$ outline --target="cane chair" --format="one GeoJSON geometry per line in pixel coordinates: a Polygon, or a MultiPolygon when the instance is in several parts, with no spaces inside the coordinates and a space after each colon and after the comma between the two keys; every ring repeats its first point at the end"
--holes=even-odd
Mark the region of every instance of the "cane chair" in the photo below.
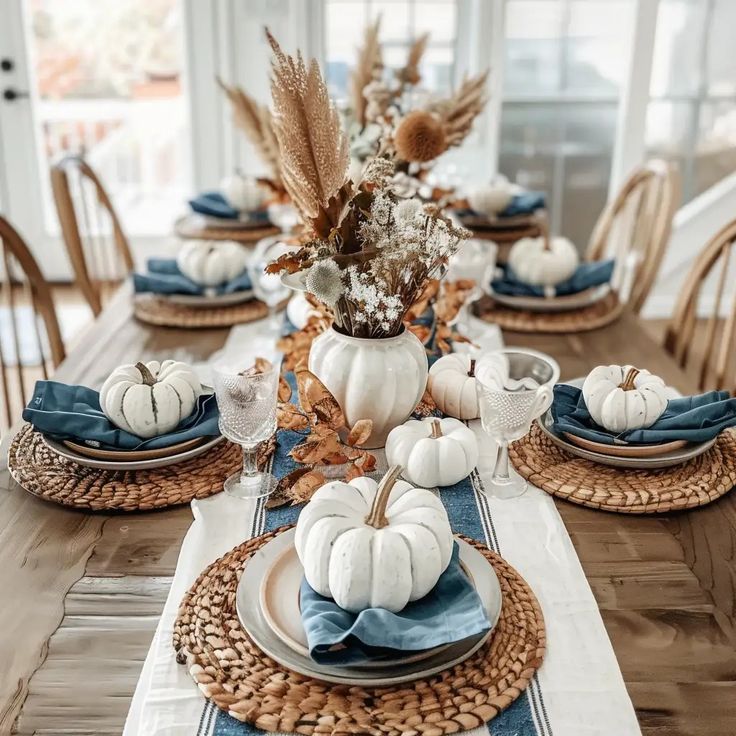
{"type": "Polygon", "coordinates": [[[586,260],[592,261],[614,256],[616,265],[612,282],[621,297],[638,314],[641,310],[653,285],[670,236],[672,222],[679,200],[679,176],[673,165],[660,160],[654,160],[635,170],[625,182],[616,196],[605,208],[597,222],[587,248],[586,260]]]}
{"type": "Polygon", "coordinates": [[[106,298],[112,291],[134,268],[132,256],[129,245],[111,200],[97,175],[84,159],[77,155],[67,155],[51,167],[51,180],[58,216],[67,250],[75,276],[75,281],[95,316],[99,315],[106,298]]]}
{"type": "Polygon", "coordinates": [[[50,371],[57,367],[66,355],[50,288],[28,247],[14,227],[0,215],[0,381],[2,404],[0,415],[0,434],[9,428],[19,416],[30,396],[35,378],[48,378],[50,371]],[[39,322],[43,324],[45,335],[41,331],[39,322]]]}
{"type": "Polygon", "coordinates": [[[707,244],[696,260],[683,285],[670,322],[666,330],[664,346],[675,358],[682,367],[692,371],[700,389],[726,389],[736,396],[736,300],[736,290],[732,286],[736,281],[736,259],[732,253],[736,236],[736,219],[723,227],[707,244]],[[710,314],[704,322],[698,319],[699,312],[710,314]]]}

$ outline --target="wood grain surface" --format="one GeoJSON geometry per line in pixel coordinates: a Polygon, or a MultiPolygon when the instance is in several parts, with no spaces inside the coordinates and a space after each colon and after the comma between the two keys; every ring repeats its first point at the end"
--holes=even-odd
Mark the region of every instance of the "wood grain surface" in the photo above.
{"type": "MultiPolygon", "coordinates": [[[[0,637],[0,734],[102,736],[119,734],[174,571],[180,543],[192,519],[188,508],[121,516],[92,515],[44,503],[22,490],[9,477],[4,465],[6,445],[0,452],[0,607],[3,625],[0,637]]],[[[695,511],[649,518],[618,516],[556,502],[599,605],[645,736],[733,736],[736,732],[736,495],[732,494],[712,505],[695,511]]],[[[196,361],[205,359],[224,344],[228,330],[180,330],[146,327],[131,318],[130,293],[123,289],[60,368],[58,379],[99,386],[111,368],[121,362],[168,357],[196,361]]],[[[684,392],[695,387],[632,314],[626,312],[618,322],[595,332],[566,336],[505,335],[507,345],[524,345],[550,353],[560,362],[563,379],[581,376],[598,363],[623,362],[644,365],[684,392]]]]}

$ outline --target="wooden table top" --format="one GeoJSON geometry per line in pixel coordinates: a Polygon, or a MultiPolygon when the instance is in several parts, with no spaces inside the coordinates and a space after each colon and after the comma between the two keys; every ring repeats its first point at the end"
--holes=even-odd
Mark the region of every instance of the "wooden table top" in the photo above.
{"type": "MultiPolygon", "coordinates": [[[[131,698],[174,573],[180,543],[192,519],[189,507],[150,513],[114,516],[73,511],[41,501],[14,484],[5,467],[6,439],[0,469],[0,586],[2,605],[0,648],[0,733],[109,736],[121,733],[131,698]]],[[[556,502],[597,600],[644,733],[648,736],[733,736],[736,726],[736,493],[692,512],[647,518],[609,514],[556,502]]],[[[203,360],[225,343],[227,329],[194,331],[147,327],[132,319],[129,294],[123,290],[57,372],[58,380],[99,386],[114,365],[144,359],[203,360]]],[[[565,336],[505,335],[507,345],[523,345],[547,352],[560,362],[563,379],[580,376],[596,365],[609,362],[643,364],[683,392],[696,389],[632,314],[625,313],[617,323],[595,332],[565,336]]]]}

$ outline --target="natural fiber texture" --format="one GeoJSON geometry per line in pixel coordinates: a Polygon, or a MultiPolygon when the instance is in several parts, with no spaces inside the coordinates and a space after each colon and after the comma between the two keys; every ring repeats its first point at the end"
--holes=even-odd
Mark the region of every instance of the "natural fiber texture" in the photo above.
{"type": "MultiPolygon", "coordinates": [[[[13,479],[27,491],[48,501],[76,508],[97,511],[146,511],[190,502],[194,498],[205,498],[222,490],[225,479],[241,467],[242,455],[240,448],[225,440],[203,454],[186,461],[157,469],[133,471],[116,471],[96,469],[77,464],[58,455],[44,443],[41,435],[26,423],[12,440],[8,454],[8,466],[13,479]]],[[[273,450],[275,442],[264,445],[261,461],[265,461],[273,450]]]]}
{"type": "Polygon", "coordinates": [[[364,32],[363,41],[358,50],[356,64],[350,75],[350,91],[352,100],[353,114],[354,119],[363,127],[366,123],[366,113],[367,101],[364,95],[364,90],[380,73],[383,65],[381,48],[379,40],[380,20],[380,15],[373,23],[366,26],[364,32]]]}
{"type": "Polygon", "coordinates": [[[476,308],[478,316],[485,321],[497,324],[503,330],[527,333],[564,334],[590,331],[610,324],[620,317],[623,307],[615,292],[610,292],[606,297],[582,309],[562,312],[533,312],[510,308],[499,304],[489,297],[480,300],[476,308]]]}
{"type": "Polygon", "coordinates": [[[721,434],[713,448],[702,455],[683,464],[659,470],[623,470],[598,464],[573,456],[559,448],[534,424],[529,434],[511,445],[509,455],[516,470],[531,483],[553,495],[584,506],[613,512],[639,514],[660,513],[688,509],[708,504],[730,491],[736,484],[736,430],[727,430],[721,434]]]}
{"type": "Polygon", "coordinates": [[[338,223],[338,216],[346,199],[347,192],[345,188],[349,163],[348,141],[342,129],[338,112],[331,100],[316,60],[312,59],[308,68],[299,52],[296,57],[286,55],[272,36],[267,33],[274,55],[271,86],[274,109],[274,122],[280,150],[282,179],[287,191],[306,224],[318,220],[324,221],[327,232],[338,223]]]}
{"type": "Polygon", "coordinates": [[[519,696],[541,664],[545,649],[545,629],[541,609],[532,591],[515,570],[481,543],[467,539],[491,562],[499,578],[503,597],[502,613],[491,639],[466,661],[432,677],[393,687],[371,689],[329,684],[294,673],[276,663],[258,649],[241,627],[235,608],[236,589],[245,561],[256,551],[285,528],[248,541],[226,554],[203,572],[182,601],[174,628],[173,641],[178,661],[185,665],[204,695],[235,718],[268,731],[297,732],[301,734],[345,734],[354,733],[393,736],[417,734],[436,736],[472,729],[492,719],[519,696]]]}
{"type": "Polygon", "coordinates": [[[227,327],[250,322],[266,317],[269,310],[264,303],[254,299],[241,303],[225,306],[209,308],[202,308],[176,304],[159,297],[148,295],[135,296],[134,307],[134,314],[137,319],[148,324],[160,326],[188,328],[200,328],[227,327]]]}
{"type": "Polygon", "coordinates": [[[486,71],[474,77],[464,79],[459,88],[449,99],[440,102],[433,106],[433,111],[439,114],[444,124],[447,148],[460,145],[470,132],[475,119],[482,111],[487,102],[486,87],[486,81],[490,71],[486,71]]]}
{"type": "Polygon", "coordinates": [[[228,241],[233,241],[245,244],[254,244],[260,239],[281,233],[278,227],[270,225],[243,228],[215,227],[206,227],[199,215],[188,215],[180,218],[175,222],[174,229],[176,236],[185,239],[194,239],[228,241]]]}

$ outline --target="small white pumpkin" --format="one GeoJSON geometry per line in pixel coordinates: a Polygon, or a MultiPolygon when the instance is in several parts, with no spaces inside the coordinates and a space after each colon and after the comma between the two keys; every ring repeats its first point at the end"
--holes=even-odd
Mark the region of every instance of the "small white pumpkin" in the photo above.
{"type": "Polygon", "coordinates": [[[451,353],[437,360],[429,370],[428,383],[428,390],[438,408],[445,414],[463,420],[475,419],[480,416],[476,385],[475,370],[476,360],[467,354],[451,353]]]}
{"type": "Polygon", "coordinates": [[[609,365],[595,367],[585,379],[582,390],[585,404],[593,419],[597,424],[610,431],[618,433],[651,426],[665,411],[668,401],[666,385],[661,378],[645,370],[640,370],[632,366],[609,365]]]}
{"type": "Polygon", "coordinates": [[[237,243],[230,241],[223,241],[191,240],[184,243],[177,254],[177,266],[182,274],[201,286],[212,287],[225,283],[239,276],[246,268],[248,264],[248,252],[244,247],[237,243]]]}
{"type": "Polygon", "coordinates": [[[506,179],[498,179],[489,184],[484,184],[477,187],[470,191],[467,198],[471,208],[474,212],[491,217],[496,215],[504,210],[512,202],[513,194],[506,179]]]}
{"type": "Polygon", "coordinates": [[[100,406],[109,420],[119,428],[143,438],[149,438],[170,432],[177,427],[180,422],[191,414],[202,391],[200,381],[190,366],[182,362],[167,360],[162,363],[152,361],[120,366],[105,381],[100,392],[100,406]]]}
{"type": "Polygon", "coordinates": [[[251,212],[262,208],[268,198],[268,192],[256,179],[244,176],[238,172],[223,178],[220,184],[220,191],[232,208],[240,212],[251,212]]]}
{"type": "Polygon", "coordinates": [[[396,466],[390,469],[379,484],[367,477],[359,477],[349,482],[333,481],[320,487],[298,517],[295,545],[307,582],[320,595],[332,598],[346,611],[358,612],[370,607],[379,607],[395,612],[430,592],[451,561],[453,537],[446,511],[438,497],[426,489],[412,487],[408,482],[396,481],[403,468],[396,466]]]}
{"type": "Polygon", "coordinates": [[[479,452],[477,440],[474,432],[459,420],[452,418],[440,418],[428,417],[421,420],[410,420],[392,430],[387,439],[385,450],[387,460],[390,465],[400,465],[404,467],[403,476],[413,484],[428,488],[453,485],[469,475],[477,465],[479,452]]]}
{"type": "Polygon", "coordinates": [[[535,238],[522,238],[513,245],[509,253],[508,264],[519,279],[524,282],[533,285],[552,287],[570,278],[574,273],[579,263],[579,255],[576,248],[568,239],[561,237],[546,238],[542,236],[535,238]]]}

